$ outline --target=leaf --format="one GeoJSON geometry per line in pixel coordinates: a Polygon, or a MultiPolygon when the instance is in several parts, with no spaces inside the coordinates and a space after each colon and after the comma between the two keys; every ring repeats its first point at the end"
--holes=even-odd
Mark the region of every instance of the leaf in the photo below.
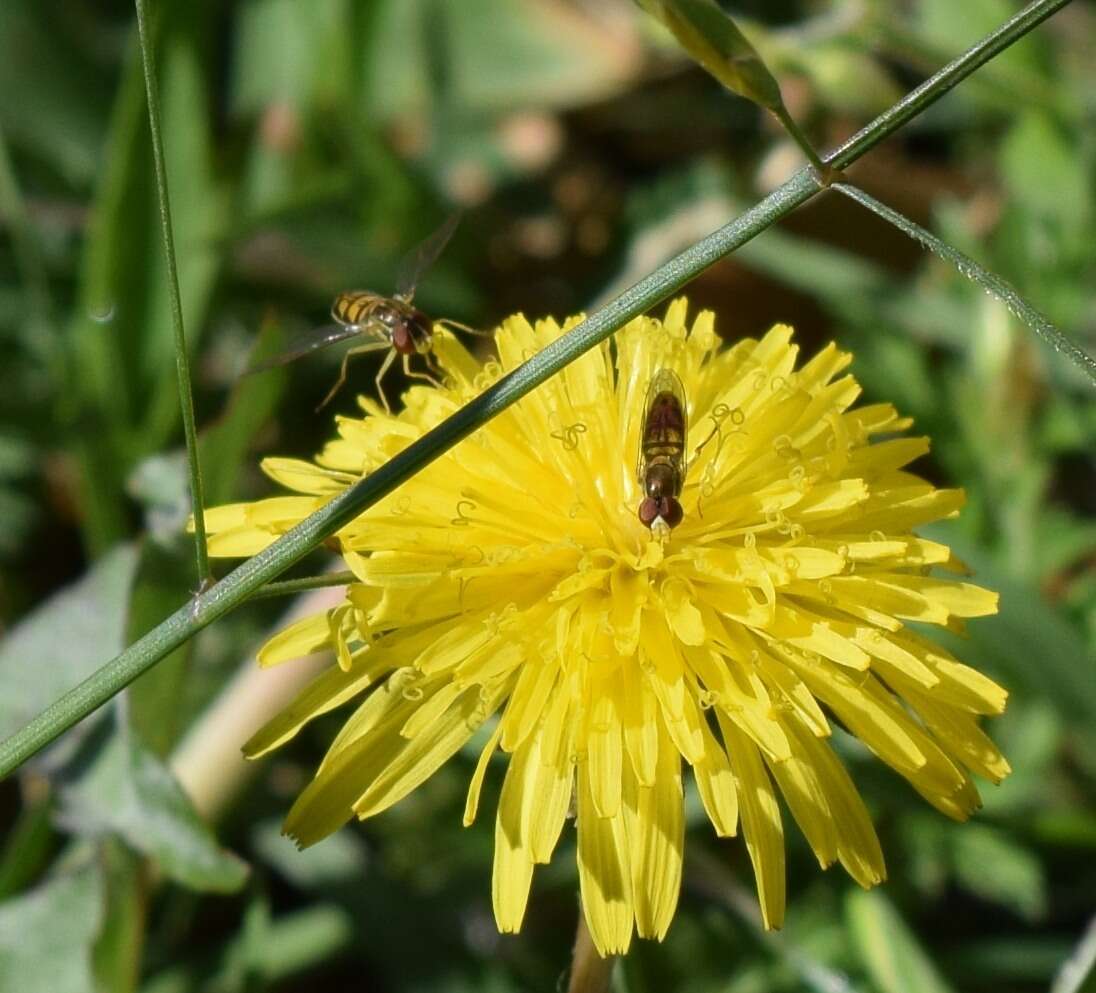
{"type": "Polygon", "coordinates": [[[1091,222],[1093,199],[1089,169],[1085,159],[1078,151],[1069,133],[1060,129],[1051,116],[1042,110],[1032,109],[1020,115],[1001,145],[999,156],[1000,171],[1005,184],[1009,201],[1022,204],[1035,215],[1052,219],[1064,229],[1087,229],[1091,222]]]}
{"type": "Polygon", "coordinates": [[[1035,855],[998,829],[982,823],[972,823],[959,826],[951,832],[951,843],[956,874],[964,888],[986,900],[1006,906],[1025,919],[1036,920],[1046,913],[1046,882],[1041,863],[1035,855]]]}
{"type": "Polygon", "coordinates": [[[40,5],[29,3],[0,3],[0,92],[19,95],[18,99],[0,100],[0,128],[18,145],[49,164],[73,187],[81,187],[92,180],[96,172],[109,95],[92,55],[93,43],[80,50],[79,43],[87,40],[86,34],[66,31],[59,12],[42,16],[40,5]]]}
{"type": "Polygon", "coordinates": [[[260,889],[252,893],[243,915],[242,925],[231,943],[227,945],[223,965],[211,979],[209,985],[212,989],[226,993],[241,993],[267,985],[263,980],[262,960],[264,951],[271,946],[271,909],[266,893],[260,889]]]}
{"type": "Polygon", "coordinates": [[[707,71],[729,89],[774,112],[783,110],[784,106],[778,83],[769,71],[753,46],[730,17],[712,0],[635,0],[640,6],[664,24],[693,58],[707,71]]]}
{"type": "Polygon", "coordinates": [[[273,982],[314,965],[328,961],[341,950],[348,946],[358,932],[358,924],[345,909],[331,904],[321,904],[287,914],[270,922],[259,961],[263,975],[273,982]]]}
{"type": "Polygon", "coordinates": [[[356,832],[344,831],[335,833],[321,845],[317,845],[302,851],[282,833],[280,820],[261,822],[252,833],[252,846],[258,858],[281,874],[286,880],[302,890],[329,890],[363,878],[367,865],[367,855],[356,832]]]}
{"type": "Polygon", "coordinates": [[[239,858],[221,849],[166,766],[138,742],[130,730],[114,726],[100,729],[97,741],[89,743],[84,769],[69,770],[70,781],[61,788],[57,821],[73,832],[95,836],[118,834],[134,849],[155,859],[166,874],[189,889],[218,892],[236,892],[246,881],[248,868],[239,858]]]}
{"type": "Polygon", "coordinates": [[[1080,580],[1084,574],[1084,566],[1096,553],[1096,520],[1050,505],[1042,504],[1033,523],[1035,528],[1032,556],[1035,560],[1032,571],[1033,577],[1052,583],[1064,581],[1068,585],[1070,578],[1070,570],[1076,565],[1080,580]]]}
{"type": "Polygon", "coordinates": [[[991,617],[980,618],[968,627],[968,636],[961,641],[943,632],[935,635],[973,664],[986,663],[1004,674],[1006,683],[1032,697],[1051,701],[1061,716],[1082,728],[1096,726],[1096,665],[1088,648],[1073,626],[1048,604],[1036,588],[1011,578],[982,549],[965,540],[954,525],[937,524],[922,529],[926,536],[949,544],[961,560],[971,566],[979,583],[1000,593],[999,613],[991,617]]]}
{"type": "Polygon", "coordinates": [[[618,23],[584,13],[582,6],[559,0],[463,0],[458,4],[438,4],[431,0],[380,0],[371,17],[360,19],[360,49],[364,56],[361,99],[370,121],[392,122],[431,113],[435,101],[461,108],[461,120],[469,124],[477,115],[568,108],[610,97],[639,72],[641,49],[634,34],[621,30],[618,23]]]}
{"type": "Polygon", "coordinates": [[[327,963],[346,950],[359,934],[358,923],[348,909],[329,903],[324,903],[265,920],[263,904],[249,906],[244,929],[220,950],[218,958],[210,962],[196,956],[189,956],[152,977],[142,988],[142,993],[185,993],[198,989],[212,993],[222,993],[243,989],[266,989],[281,985],[289,977],[327,963]],[[247,977],[254,980],[251,985],[243,986],[247,977]]]}
{"type": "Polygon", "coordinates": [[[124,649],[126,605],[137,559],[136,548],[125,544],[101,559],[83,578],[54,595],[9,631],[0,644],[0,739],[21,728],[56,699],[93,673],[102,663],[124,649]]]}
{"type": "Polygon", "coordinates": [[[867,891],[851,890],[846,900],[846,917],[853,944],[867,973],[883,993],[951,993],[951,988],[939,974],[915,935],[905,923],[888,899],[877,890],[867,891]]]}
{"type": "MultiPolygon", "coordinates": [[[[618,26],[582,12],[582,6],[558,0],[511,0],[500,5],[496,0],[463,0],[458,4],[426,4],[427,26],[433,26],[433,35],[425,33],[425,43],[428,48],[440,41],[448,45],[453,69],[449,90],[440,95],[473,113],[539,109],[561,109],[589,103],[614,95],[640,69],[640,45],[618,26]],[[485,51],[495,53],[498,57],[484,58],[485,51]],[[444,7],[445,17],[438,19],[438,12],[444,7]]],[[[376,68],[403,75],[407,69],[392,58],[399,53],[390,50],[376,68]]],[[[408,6],[408,0],[398,0],[389,6],[408,6]]]]}
{"type": "MultiPolygon", "coordinates": [[[[264,0],[242,6],[235,19],[233,37],[232,111],[234,116],[259,115],[271,105],[302,108],[331,102],[333,96],[345,93],[349,85],[346,73],[352,64],[351,39],[348,33],[346,5],[340,0],[315,0],[305,6],[292,0],[264,0]]],[[[412,53],[408,60],[408,71],[418,64],[412,53]]],[[[412,6],[405,0],[400,6],[412,6]]]]}
{"type": "Polygon", "coordinates": [[[0,990],[37,993],[96,993],[92,970],[92,946],[101,926],[103,887],[99,868],[92,863],[72,872],[52,876],[36,887],[18,897],[0,904],[0,990]]]}
{"type": "Polygon", "coordinates": [[[423,24],[431,5],[423,0],[382,0],[374,6],[371,16],[361,19],[359,36],[364,57],[361,75],[361,100],[369,119],[387,122],[395,121],[406,115],[419,115],[428,110],[432,101],[431,60],[423,24]]]}
{"type": "Polygon", "coordinates": [[[901,818],[896,827],[894,844],[901,848],[903,877],[919,890],[923,898],[939,899],[948,883],[951,868],[947,842],[947,824],[942,822],[936,812],[921,808],[907,811],[901,818]]]}
{"type": "Polygon", "coordinates": [[[1017,699],[1011,700],[1004,715],[995,719],[988,728],[1003,753],[1009,758],[1013,771],[1000,785],[983,792],[984,809],[994,817],[1030,815],[1034,811],[1051,809],[1055,801],[1054,769],[1062,748],[1065,722],[1051,701],[1024,693],[1017,699]]]}

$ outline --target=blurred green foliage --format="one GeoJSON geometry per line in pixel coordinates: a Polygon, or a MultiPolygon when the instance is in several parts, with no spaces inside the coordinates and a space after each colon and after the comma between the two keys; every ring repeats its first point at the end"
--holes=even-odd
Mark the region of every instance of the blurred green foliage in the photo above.
{"type": "MultiPolygon", "coordinates": [[[[339,358],[322,354],[280,372],[240,378],[248,363],[324,317],[332,293],[355,285],[390,290],[401,254],[457,206],[468,212],[457,239],[419,291],[426,309],[485,327],[511,311],[565,314],[590,305],[722,222],[788,174],[798,153],[771,123],[693,66],[626,0],[312,0],[155,4],[168,174],[210,501],[268,493],[254,466],[262,453],[311,454],[329,433],[330,418],[313,414],[339,358]]],[[[1016,769],[972,825],[950,825],[849,741],[845,756],[876,817],[888,859],[889,884],[865,895],[836,872],[820,874],[801,839],[789,835],[790,919],[778,936],[758,931],[742,844],[717,844],[694,817],[680,911],[664,945],[640,942],[617,973],[618,990],[884,992],[1090,990],[1094,940],[1081,938],[1096,909],[1096,406],[1081,379],[981,290],[852,203],[828,195],[700,278],[690,291],[732,339],[788,320],[809,352],[831,338],[852,349],[868,398],[894,400],[935,442],[923,473],[967,489],[969,506],[945,536],[1003,600],[1000,616],[975,622],[960,651],[1012,689],[1009,711],[991,727],[1016,769]]],[[[258,770],[215,824],[221,849],[169,772],[177,749],[286,606],[264,599],[206,631],[0,789],[0,991],[176,993],[331,988],[430,991],[554,989],[566,963],[577,910],[572,840],[538,879],[523,935],[499,938],[490,915],[491,821],[459,827],[471,757],[461,756],[391,812],[301,855],[277,833],[277,823],[331,736],[324,721],[258,770]]],[[[183,601],[194,587],[168,303],[132,7],[115,2],[7,0],[0,8],[0,623],[0,731],[7,733],[183,601]]],[[[1096,4],[1077,1],[852,170],[855,181],[1007,279],[1083,347],[1096,351],[1096,62],[1096,4]]],[[[819,148],[832,145],[1017,8],[1006,0],[835,0],[726,3],[781,83],[786,103],[819,148]]],[[[226,767],[241,742],[224,740],[226,767]]]]}

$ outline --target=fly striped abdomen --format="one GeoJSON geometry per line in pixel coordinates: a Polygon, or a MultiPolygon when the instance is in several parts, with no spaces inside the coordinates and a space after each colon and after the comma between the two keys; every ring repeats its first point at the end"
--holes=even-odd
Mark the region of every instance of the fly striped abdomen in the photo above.
{"type": "Polygon", "coordinates": [[[385,302],[385,298],[375,293],[364,291],[357,290],[341,292],[336,298],[332,306],[331,314],[334,320],[343,325],[354,326],[362,325],[372,317],[377,308],[385,302]]]}
{"type": "Polygon", "coordinates": [[[667,528],[674,528],[683,518],[683,510],[678,499],[683,488],[687,431],[686,406],[683,386],[675,373],[668,369],[660,369],[654,374],[647,395],[640,448],[639,480],[643,487],[644,497],[638,510],[639,519],[645,526],[653,528],[660,523],[667,528]]]}

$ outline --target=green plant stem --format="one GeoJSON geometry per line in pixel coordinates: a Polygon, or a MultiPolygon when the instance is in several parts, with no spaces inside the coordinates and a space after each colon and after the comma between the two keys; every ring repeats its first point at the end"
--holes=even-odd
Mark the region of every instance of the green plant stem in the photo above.
{"type": "Polygon", "coordinates": [[[198,577],[203,587],[211,580],[204,513],[204,500],[189,362],[174,241],[166,168],[160,124],[159,98],[154,59],[154,44],[147,25],[146,0],[136,0],[136,14],[148,109],[163,241],[167,264],[169,293],[173,324],[179,397],[188,461],[198,577]]]}
{"type": "Polygon", "coordinates": [[[783,104],[778,108],[770,110],[773,115],[800,149],[813,167],[817,170],[820,177],[827,181],[832,169],[820,157],[807,137],[783,104]]]}
{"type": "Polygon", "coordinates": [[[825,157],[826,164],[837,169],[844,169],[871,147],[903,126],[980,67],[1010,46],[1057,11],[1069,4],[1072,0],[1036,0],[1025,7],[1010,19],[933,75],[880,115],[833,153],[825,157]]]}
{"type": "MultiPolygon", "coordinates": [[[[991,67],[972,84],[983,98],[1006,110],[1015,107],[1017,100],[1068,117],[1071,113],[1065,89],[1056,86],[1026,65],[1015,62],[1007,65],[999,63],[991,67]]],[[[940,45],[930,42],[906,25],[897,25],[883,18],[870,18],[870,26],[865,39],[876,53],[916,67],[931,66],[948,57],[948,50],[940,45]]]]}
{"type": "Polygon", "coordinates": [[[1021,320],[1057,352],[1070,358],[1085,374],[1092,385],[1096,386],[1096,360],[1069,339],[1041,313],[1029,304],[1006,280],[985,269],[964,253],[946,243],[904,215],[879,201],[859,188],[847,183],[833,183],[832,188],[870,210],[918,242],[1001,301],[1013,315],[1021,320]]]}
{"type": "Polygon", "coordinates": [[[343,586],[357,581],[356,575],[349,571],[340,571],[317,576],[305,577],[297,579],[268,583],[262,587],[253,595],[252,599],[289,595],[336,586],[343,586]]]}
{"type": "MultiPolygon", "coordinates": [[[[382,466],[353,485],[171,616],[52,705],[0,745],[0,778],[8,773],[102,704],[194,634],[247,599],[319,544],[436,458],[629,321],[664,300],[713,263],[736,250],[821,190],[812,168],[803,169],[751,209],[670,260],[481,394],[382,466]]],[[[1066,4],[1069,0],[1036,0],[1007,23],[944,68],[872,122],[824,160],[827,166],[842,170],[954,87],[958,82],[1066,4]]]]}

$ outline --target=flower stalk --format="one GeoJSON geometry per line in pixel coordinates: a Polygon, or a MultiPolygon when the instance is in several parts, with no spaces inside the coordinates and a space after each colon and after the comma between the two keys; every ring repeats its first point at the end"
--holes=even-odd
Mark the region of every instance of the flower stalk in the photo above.
{"type": "Polygon", "coordinates": [[[605,993],[609,990],[617,956],[602,957],[598,952],[593,942],[583,914],[580,908],[567,993],[605,993]]]}

